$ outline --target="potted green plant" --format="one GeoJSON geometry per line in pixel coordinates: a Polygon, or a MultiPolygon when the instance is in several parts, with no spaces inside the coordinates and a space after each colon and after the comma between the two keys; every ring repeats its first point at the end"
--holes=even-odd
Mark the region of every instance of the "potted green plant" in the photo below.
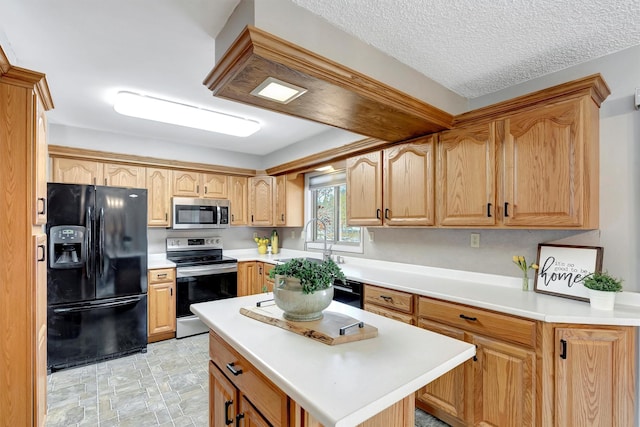
{"type": "Polygon", "coordinates": [[[311,260],[304,258],[294,258],[282,264],[276,265],[269,273],[270,277],[275,279],[274,291],[274,300],[277,306],[284,311],[283,315],[285,319],[295,321],[310,321],[322,318],[322,310],[329,306],[333,298],[333,280],[338,279],[344,279],[345,277],[339,266],[331,258],[324,261],[311,260]]]}
{"type": "Polygon", "coordinates": [[[588,289],[591,307],[600,310],[612,310],[614,306],[616,293],[622,291],[622,280],[611,275],[607,272],[594,272],[585,277],[582,283],[588,289]]]}

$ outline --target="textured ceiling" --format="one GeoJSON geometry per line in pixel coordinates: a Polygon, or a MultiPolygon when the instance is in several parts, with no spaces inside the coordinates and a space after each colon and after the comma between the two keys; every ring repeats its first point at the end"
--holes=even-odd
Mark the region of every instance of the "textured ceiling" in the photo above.
{"type": "Polygon", "coordinates": [[[474,98],[583,62],[636,45],[640,44],[640,0],[429,0],[291,0],[295,3],[324,18],[338,27],[419,71],[442,85],[467,98],[474,98]]]}

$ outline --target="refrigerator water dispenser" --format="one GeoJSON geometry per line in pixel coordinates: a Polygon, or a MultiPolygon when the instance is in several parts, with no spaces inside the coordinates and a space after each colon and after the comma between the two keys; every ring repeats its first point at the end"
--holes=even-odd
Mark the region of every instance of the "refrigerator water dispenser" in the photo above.
{"type": "Polygon", "coordinates": [[[63,269],[78,268],[83,266],[85,262],[87,253],[85,243],[86,228],[82,226],[70,226],[64,225],[60,226],[51,227],[50,234],[49,254],[50,268],[57,269],[63,269]]]}

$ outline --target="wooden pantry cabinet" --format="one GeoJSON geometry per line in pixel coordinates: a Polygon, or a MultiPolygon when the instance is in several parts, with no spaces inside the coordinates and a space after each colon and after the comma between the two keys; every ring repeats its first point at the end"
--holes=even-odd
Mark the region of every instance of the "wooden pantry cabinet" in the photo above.
{"type": "Polygon", "coordinates": [[[176,277],[174,268],[166,268],[162,269],[152,269],[148,271],[148,342],[154,342],[167,339],[174,338],[176,330],[176,277]]]}
{"type": "Polygon", "coordinates": [[[386,149],[349,158],[346,163],[347,179],[347,221],[349,225],[374,226],[429,226],[435,224],[435,136],[426,136],[407,143],[396,145],[386,149]]]}
{"type": "Polygon", "coordinates": [[[43,227],[47,219],[46,161],[47,151],[47,130],[46,111],[54,108],[44,74],[12,66],[0,47],[0,191],[2,195],[0,199],[0,250],[4,257],[0,272],[0,332],[4,338],[0,342],[0,364],[2,371],[0,378],[0,426],[44,426],[46,414],[47,380],[46,354],[47,336],[47,239],[43,227]]]}

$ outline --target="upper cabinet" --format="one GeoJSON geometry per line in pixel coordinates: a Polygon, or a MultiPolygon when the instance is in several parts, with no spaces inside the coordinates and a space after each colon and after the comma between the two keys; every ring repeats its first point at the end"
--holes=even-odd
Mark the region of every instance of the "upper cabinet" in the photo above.
{"type": "Polygon", "coordinates": [[[395,226],[429,226],[435,223],[434,195],[435,189],[434,170],[435,154],[435,137],[428,136],[403,144],[396,145],[384,150],[357,156],[347,159],[347,216],[349,225],[374,226],[384,225],[395,226]]]}
{"type": "Polygon", "coordinates": [[[302,227],[304,220],[304,174],[288,174],[286,175],[280,175],[276,177],[275,225],[278,226],[302,227]]]}
{"type": "Polygon", "coordinates": [[[229,195],[231,216],[230,221],[230,225],[235,226],[248,225],[248,177],[232,176],[229,179],[229,195]]]}
{"type": "Polygon", "coordinates": [[[144,167],[126,165],[116,164],[105,164],[103,169],[104,177],[104,185],[122,187],[145,188],[146,178],[146,171],[144,167]]]}
{"type": "Polygon", "coordinates": [[[171,179],[172,173],[170,170],[157,168],[146,168],[146,182],[148,205],[147,213],[148,215],[148,226],[153,227],[171,227],[171,179]]]}
{"type": "Polygon", "coordinates": [[[173,195],[183,197],[193,197],[212,198],[227,199],[228,195],[228,179],[227,175],[202,173],[177,170],[173,172],[173,195]]]}
{"type": "Polygon", "coordinates": [[[99,185],[103,183],[104,177],[103,164],[99,162],[88,160],[69,158],[62,158],[54,157],[52,163],[52,178],[53,182],[74,184],[99,185]]]}
{"type": "Polygon", "coordinates": [[[275,178],[271,176],[259,176],[249,178],[248,182],[249,190],[249,225],[254,226],[270,226],[274,225],[275,184],[275,178]]]}

